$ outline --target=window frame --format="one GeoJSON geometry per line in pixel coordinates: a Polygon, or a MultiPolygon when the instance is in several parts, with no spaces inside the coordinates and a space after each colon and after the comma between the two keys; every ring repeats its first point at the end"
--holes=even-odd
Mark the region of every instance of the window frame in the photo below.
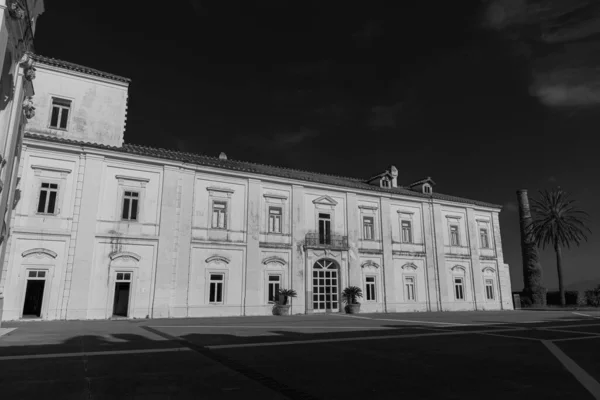
{"type": "Polygon", "coordinates": [[[376,240],[375,233],[376,232],[375,227],[375,217],[371,215],[362,215],[362,226],[363,240],[372,240],[370,241],[376,240]],[[367,227],[369,227],[370,237],[367,237],[367,227]],[[366,223],[366,220],[370,220],[369,224],[366,223]]]}
{"type": "Polygon", "coordinates": [[[62,97],[56,96],[50,96],[50,108],[48,124],[48,128],[58,130],[67,131],[70,125],[71,111],[73,107],[73,100],[62,97]],[[52,126],[52,119],[53,113],[55,106],[59,109],[57,120],[57,126],[52,126]],[[64,128],[60,126],[62,118],[63,113],[66,109],[67,112],[66,125],[64,128]],[[60,104],[55,104],[55,100],[69,102],[69,105],[67,106],[60,104]]]}
{"type": "Polygon", "coordinates": [[[486,300],[493,301],[495,300],[495,280],[492,278],[485,277],[484,280],[484,288],[485,292],[486,300]],[[488,286],[491,290],[491,297],[488,296],[488,286]]]}
{"type": "Polygon", "coordinates": [[[277,295],[278,291],[279,290],[276,291],[274,296],[274,300],[269,300],[269,298],[271,294],[271,277],[277,277],[279,278],[277,283],[279,287],[279,289],[281,289],[283,284],[283,273],[281,272],[267,272],[266,281],[266,303],[269,304],[274,304],[279,300],[277,295]]]}
{"type": "Polygon", "coordinates": [[[465,301],[466,299],[466,292],[465,277],[461,276],[453,276],[453,287],[454,297],[456,301],[465,301]],[[461,293],[462,297],[460,299],[457,295],[457,289],[458,285],[461,289],[461,293]],[[457,284],[456,280],[459,279],[461,284],[457,284]]]}
{"type": "Polygon", "coordinates": [[[317,218],[317,227],[316,225],[319,240],[319,244],[330,244],[332,239],[333,231],[333,212],[328,210],[322,210],[318,209],[316,214],[317,218]],[[328,234],[323,236],[321,239],[320,224],[321,220],[329,222],[328,234]],[[328,216],[328,218],[323,218],[320,216],[322,214],[328,216]],[[326,239],[328,236],[328,240],[326,239]]]}
{"type": "Polygon", "coordinates": [[[364,276],[365,297],[365,301],[368,302],[372,302],[376,303],[378,300],[378,294],[377,275],[371,274],[369,274],[364,276]],[[372,286],[372,292],[373,298],[369,299],[369,286],[372,286]],[[373,279],[370,283],[369,279],[373,279]]]}
{"type": "Polygon", "coordinates": [[[403,277],[404,291],[404,298],[406,302],[417,302],[417,277],[414,275],[404,275],[403,277]],[[407,280],[412,278],[412,290],[413,288],[412,296],[412,300],[410,297],[407,288],[408,284],[407,280]]]}
{"type": "MultiPolygon", "coordinates": [[[[60,188],[61,189],[60,183],[54,180],[50,179],[39,179],[38,192],[37,200],[35,204],[35,215],[51,216],[59,215],[60,188]],[[45,184],[52,185],[56,185],[56,190],[54,190],[56,192],[54,208],[53,212],[39,212],[39,207],[41,199],[41,195],[44,188],[41,186],[45,184]]],[[[50,196],[49,195],[53,190],[52,188],[48,187],[46,191],[47,193],[45,201],[45,205],[44,209],[47,210],[50,196]]]]}
{"type": "Polygon", "coordinates": [[[490,243],[489,229],[486,227],[479,226],[480,247],[483,249],[489,249],[491,248],[490,243]],[[484,232],[486,233],[484,235],[483,231],[484,232]],[[485,236],[485,241],[484,239],[485,236]]]}
{"type": "Polygon", "coordinates": [[[267,229],[267,233],[272,234],[282,234],[283,232],[283,206],[268,205],[267,224],[268,224],[267,229]],[[278,219],[275,217],[278,217],[279,223],[279,231],[273,230],[272,231],[272,227],[271,218],[273,215],[275,221],[276,220],[278,219]],[[280,214],[272,214],[271,210],[278,210],[280,214]]]}
{"type": "Polygon", "coordinates": [[[450,246],[455,247],[459,247],[461,246],[460,233],[460,228],[458,224],[459,223],[450,223],[449,226],[449,232],[450,246]],[[456,234],[456,243],[454,243],[453,238],[453,228],[455,228],[456,234]]]}
{"type": "Polygon", "coordinates": [[[401,218],[400,223],[400,239],[401,243],[413,244],[414,242],[413,227],[412,220],[407,219],[405,218],[401,218]],[[404,224],[407,223],[408,225],[408,233],[409,237],[407,242],[404,239],[404,224]]]}
{"type": "Polygon", "coordinates": [[[225,231],[229,229],[229,208],[230,202],[226,199],[219,198],[211,199],[210,218],[210,229],[215,230],[225,231]],[[224,214],[223,221],[224,227],[219,227],[217,222],[217,226],[215,226],[214,214],[215,212],[215,204],[224,204],[224,214]]]}
{"type": "Polygon", "coordinates": [[[131,223],[140,222],[141,210],[141,204],[142,194],[141,190],[137,189],[128,188],[124,187],[122,191],[121,199],[120,216],[120,221],[125,221],[131,223]],[[128,197],[126,192],[136,193],[138,198],[132,197],[134,196],[129,197],[130,202],[129,207],[129,218],[123,218],[123,212],[125,208],[125,201],[128,197]],[[136,218],[132,219],[131,217],[132,199],[137,199],[136,218]]]}
{"type": "MultiPolygon", "coordinates": [[[[227,274],[223,271],[210,271],[211,270],[207,271],[207,275],[208,273],[206,296],[207,294],[207,304],[212,305],[222,305],[226,304],[226,286],[227,274]],[[211,287],[213,282],[216,283],[220,282],[222,286],[221,289],[221,301],[219,302],[215,301],[211,301],[211,287]],[[215,280],[213,281],[212,276],[215,275],[219,275],[223,278],[220,280],[215,280]]],[[[217,293],[215,290],[215,295],[217,293]]]]}

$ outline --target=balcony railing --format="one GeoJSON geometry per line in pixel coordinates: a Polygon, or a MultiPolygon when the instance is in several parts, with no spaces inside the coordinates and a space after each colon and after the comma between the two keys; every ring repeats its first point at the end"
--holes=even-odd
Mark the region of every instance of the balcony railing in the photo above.
{"type": "Polygon", "coordinates": [[[346,236],[331,234],[307,233],[305,239],[305,246],[312,248],[319,248],[340,249],[344,250],[349,248],[348,243],[348,237],[346,236]]]}

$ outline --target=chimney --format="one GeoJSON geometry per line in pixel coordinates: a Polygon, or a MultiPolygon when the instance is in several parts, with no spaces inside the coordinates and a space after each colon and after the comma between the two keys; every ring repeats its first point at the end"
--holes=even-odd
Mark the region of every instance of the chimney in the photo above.
{"type": "Polygon", "coordinates": [[[227,157],[225,153],[223,152],[221,152],[219,156],[219,159],[222,160],[227,160],[227,157]]]}
{"type": "Polygon", "coordinates": [[[390,173],[392,177],[392,187],[397,187],[397,183],[398,171],[396,167],[392,165],[390,168],[390,173]]]}

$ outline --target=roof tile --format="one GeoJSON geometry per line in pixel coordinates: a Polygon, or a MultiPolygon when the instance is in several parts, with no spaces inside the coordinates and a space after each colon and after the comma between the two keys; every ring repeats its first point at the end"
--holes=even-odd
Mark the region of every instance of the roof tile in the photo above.
{"type": "Polygon", "coordinates": [[[132,81],[128,78],[101,71],[88,67],[69,62],[47,57],[36,54],[30,54],[34,61],[44,64],[84,73],[105,78],[113,80],[128,83],[132,81]]]}

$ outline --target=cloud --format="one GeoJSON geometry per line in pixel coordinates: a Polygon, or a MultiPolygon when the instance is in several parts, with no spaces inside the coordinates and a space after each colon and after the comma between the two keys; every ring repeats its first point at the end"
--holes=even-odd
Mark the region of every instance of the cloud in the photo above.
{"type": "Polygon", "coordinates": [[[504,204],[504,210],[511,212],[518,212],[518,205],[517,203],[513,201],[509,201],[504,204]]]}
{"type": "Polygon", "coordinates": [[[274,134],[271,139],[277,147],[290,147],[299,144],[308,139],[318,136],[319,132],[315,130],[306,128],[301,128],[300,130],[296,131],[281,133],[274,134]]]}
{"type": "Polygon", "coordinates": [[[398,115],[402,109],[403,103],[399,102],[395,104],[390,106],[376,106],[372,107],[372,114],[371,118],[369,122],[369,126],[375,129],[386,128],[395,128],[397,125],[397,121],[398,115]]]}

